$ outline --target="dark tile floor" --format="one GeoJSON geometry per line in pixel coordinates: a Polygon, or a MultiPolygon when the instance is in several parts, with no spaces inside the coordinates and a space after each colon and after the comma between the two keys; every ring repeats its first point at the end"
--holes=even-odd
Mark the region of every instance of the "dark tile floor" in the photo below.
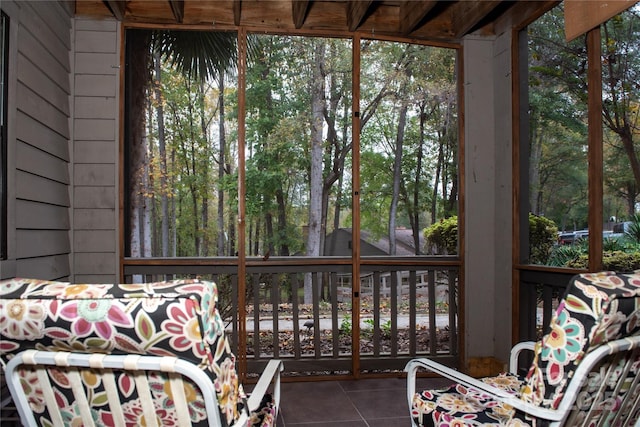
{"type": "MultiPolygon", "coordinates": [[[[407,427],[411,426],[406,391],[406,378],[381,378],[379,379],[369,379],[334,381],[294,382],[286,382],[281,384],[281,407],[277,427],[322,427],[407,427]]],[[[418,389],[440,388],[451,383],[447,380],[437,378],[419,378],[418,389]]]]}

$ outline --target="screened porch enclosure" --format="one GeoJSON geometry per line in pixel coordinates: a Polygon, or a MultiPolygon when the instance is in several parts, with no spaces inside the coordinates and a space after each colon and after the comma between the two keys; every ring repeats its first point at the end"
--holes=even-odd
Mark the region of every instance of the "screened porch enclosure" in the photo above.
{"type": "MultiPolygon", "coordinates": [[[[636,196],[622,142],[634,141],[602,121],[617,86],[602,88],[603,81],[616,83],[613,65],[626,63],[607,48],[616,46],[614,34],[590,21],[570,62],[578,74],[554,71],[553,77],[580,76],[573,93],[557,90],[562,84],[539,73],[554,56],[531,48],[546,36],[544,25],[525,37],[539,17],[565,2],[548,1],[354,2],[330,1],[125,1],[38,2],[2,0],[3,85],[0,278],[29,277],[85,283],[114,283],[196,275],[211,277],[225,287],[228,329],[246,373],[276,354],[290,358],[290,372],[336,373],[354,377],[393,371],[412,355],[433,355],[477,376],[501,370],[513,342],[534,338],[550,316],[569,274],[603,269],[605,247],[602,236],[609,218],[626,215],[636,196]],[[175,143],[176,159],[198,162],[199,168],[176,186],[167,185],[177,175],[148,174],[162,192],[134,191],[127,156],[132,155],[128,73],[135,55],[127,52],[127,32],[158,30],[225,33],[232,36],[235,65],[248,60],[251,33],[273,44],[274,49],[237,75],[231,70],[210,85],[190,85],[166,68],[164,76],[182,84],[163,99],[204,114],[183,115],[181,109],[164,109],[167,124],[195,135],[208,120],[217,124],[191,139],[165,135],[167,160],[175,143]],[[568,247],[581,263],[574,266],[532,263],[528,217],[534,200],[538,217],[559,215],[556,223],[588,234],[587,245],[568,247]],[[456,213],[457,253],[433,254],[418,242],[409,255],[397,252],[367,253],[361,238],[367,232],[391,237],[390,229],[411,229],[418,241],[426,226],[456,213]],[[191,210],[195,198],[199,210],[163,227],[161,217],[130,216],[131,197],[157,196],[147,207],[162,211],[161,193],[180,199],[175,212],[191,210]],[[295,86],[316,72],[332,84],[314,92],[328,107],[314,112],[323,124],[315,128],[325,167],[311,189],[311,146],[314,88],[295,86]],[[348,254],[308,250],[308,231],[319,243],[335,230],[353,229],[348,254]],[[568,126],[550,136],[530,130],[560,130],[558,123],[530,114],[533,100],[555,119],[562,110],[550,101],[572,101],[568,126]],[[417,77],[430,73],[429,64],[441,65],[449,90],[436,93],[417,77]],[[380,105],[386,115],[367,115],[381,86],[393,83],[396,95],[380,105]],[[531,179],[529,167],[534,153],[544,168],[554,166],[554,180],[531,179]],[[131,222],[154,232],[138,234],[145,250],[131,252],[131,222]],[[324,40],[325,67],[312,67],[316,46],[308,39],[324,40]],[[202,156],[177,158],[179,141],[194,142],[188,147],[202,156]],[[311,212],[320,213],[319,228],[309,230],[311,212]],[[530,153],[530,136],[539,136],[539,152],[530,153]],[[215,95],[202,105],[194,95],[208,91],[215,95]],[[549,148],[570,148],[570,165],[560,151],[544,152],[549,148]],[[209,166],[216,180],[204,182],[203,164],[209,166]],[[401,121],[406,120],[403,146],[398,145],[401,121]],[[299,56],[277,56],[295,45],[299,56]],[[429,168],[418,168],[420,156],[432,162],[429,168]],[[530,97],[531,83],[544,90],[530,97]],[[396,62],[379,60],[397,52],[396,62]],[[422,144],[423,135],[438,145],[422,144]],[[220,157],[221,140],[228,156],[220,157]]],[[[153,145],[147,166],[157,172],[161,163],[154,87],[150,85],[143,122],[153,145]]],[[[564,37],[560,10],[553,18],[553,42],[564,37]]],[[[611,24],[634,22],[635,9],[611,24]]],[[[636,64],[637,52],[627,51],[630,64],[636,64]]],[[[637,106],[637,90],[627,99],[637,106]]],[[[552,43],[571,51],[573,44],[552,43]]]]}
{"type": "Polygon", "coordinates": [[[456,75],[459,45],[442,47],[380,40],[221,32],[127,29],[124,34],[127,65],[125,72],[124,208],[124,279],[135,282],[199,276],[217,282],[234,349],[249,373],[258,372],[269,358],[284,358],[290,376],[356,375],[397,371],[412,357],[432,354],[456,366],[459,355],[458,298],[460,291],[460,262],[455,248],[445,257],[437,244],[427,248],[422,229],[457,212],[460,178],[457,164],[459,126],[456,75]],[[177,52],[185,43],[198,45],[202,40],[225,51],[204,52],[203,60],[218,54],[216,66],[203,72],[204,64],[185,70],[180,64],[198,64],[197,52],[177,52]],[[353,253],[362,254],[354,264],[353,253]]]}

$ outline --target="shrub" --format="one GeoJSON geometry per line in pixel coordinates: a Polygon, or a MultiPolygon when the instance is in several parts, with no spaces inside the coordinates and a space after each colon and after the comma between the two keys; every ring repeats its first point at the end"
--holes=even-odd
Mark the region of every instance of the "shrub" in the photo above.
{"type": "MultiPolygon", "coordinates": [[[[557,228],[554,222],[544,217],[529,214],[529,219],[531,258],[531,262],[541,264],[546,263],[557,240],[557,228]]],[[[424,230],[424,234],[426,241],[427,253],[436,254],[457,254],[458,232],[458,223],[457,216],[452,216],[428,227],[424,230]]]]}
{"type": "MultiPolygon", "coordinates": [[[[619,272],[628,272],[640,269],[640,252],[634,252],[612,251],[612,252],[603,252],[603,269],[619,272]]],[[[571,268],[584,269],[588,268],[588,254],[583,254],[573,260],[568,262],[566,266],[571,268]]]]}
{"type": "Polygon", "coordinates": [[[529,231],[530,253],[530,263],[537,264],[546,264],[548,261],[554,247],[557,242],[558,231],[557,227],[553,221],[547,218],[529,213],[529,231]]]}
{"type": "Polygon", "coordinates": [[[457,216],[452,216],[428,227],[424,229],[424,234],[426,241],[427,253],[434,254],[447,254],[452,255],[457,254],[458,232],[458,223],[457,216]]]}
{"type": "Polygon", "coordinates": [[[625,234],[631,240],[636,243],[640,243],[640,214],[635,214],[631,217],[629,227],[625,234]]]}
{"type": "Polygon", "coordinates": [[[585,255],[585,249],[586,245],[582,244],[575,244],[571,245],[561,245],[554,248],[549,257],[547,261],[547,265],[553,266],[564,267],[577,260],[583,255],[585,255]]]}

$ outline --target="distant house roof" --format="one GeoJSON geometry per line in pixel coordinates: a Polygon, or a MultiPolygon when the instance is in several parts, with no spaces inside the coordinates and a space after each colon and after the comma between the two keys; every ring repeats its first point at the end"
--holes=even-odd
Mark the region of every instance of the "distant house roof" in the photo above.
{"type": "MultiPolygon", "coordinates": [[[[339,228],[326,236],[324,256],[347,256],[351,255],[352,247],[352,228],[339,228]]],[[[362,255],[390,255],[389,250],[389,239],[387,235],[381,236],[377,239],[368,231],[362,230],[360,234],[360,251],[362,255]]],[[[399,228],[396,231],[396,256],[405,256],[416,255],[416,252],[413,237],[413,233],[411,229],[399,228]]],[[[419,242],[421,249],[424,245],[424,239],[421,234],[419,242]]]]}

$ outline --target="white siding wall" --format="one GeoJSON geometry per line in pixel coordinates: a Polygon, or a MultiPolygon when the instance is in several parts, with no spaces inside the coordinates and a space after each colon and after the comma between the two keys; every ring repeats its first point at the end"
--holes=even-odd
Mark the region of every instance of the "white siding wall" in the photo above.
{"type": "Polygon", "coordinates": [[[75,56],[73,109],[74,113],[72,164],[73,171],[72,204],[73,281],[89,283],[118,282],[118,218],[117,214],[118,192],[118,148],[119,62],[119,24],[114,20],[91,20],[76,18],[74,32],[75,56]]]}
{"type": "Polygon", "coordinates": [[[0,4],[4,12],[9,16],[11,29],[10,38],[8,128],[8,260],[0,262],[0,277],[22,276],[49,279],[68,278],[70,273],[69,207],[70,117],[71,82],[69,78],[71,70],[70,53],[72,49],[71,32],[72,12],[70,3],[47,2],[16,2],[3,0],[0,4]]]}
{"type": "Polygon", "coordinates": [[[472,358],[495,357],[507,362],[511,341],[511,308],[512,192],[511,169],[512,163],[510,41],[509,33],[498,37],[469,36],[464,39],[465,141],[465,284],[465,361],[472,358]]]}

